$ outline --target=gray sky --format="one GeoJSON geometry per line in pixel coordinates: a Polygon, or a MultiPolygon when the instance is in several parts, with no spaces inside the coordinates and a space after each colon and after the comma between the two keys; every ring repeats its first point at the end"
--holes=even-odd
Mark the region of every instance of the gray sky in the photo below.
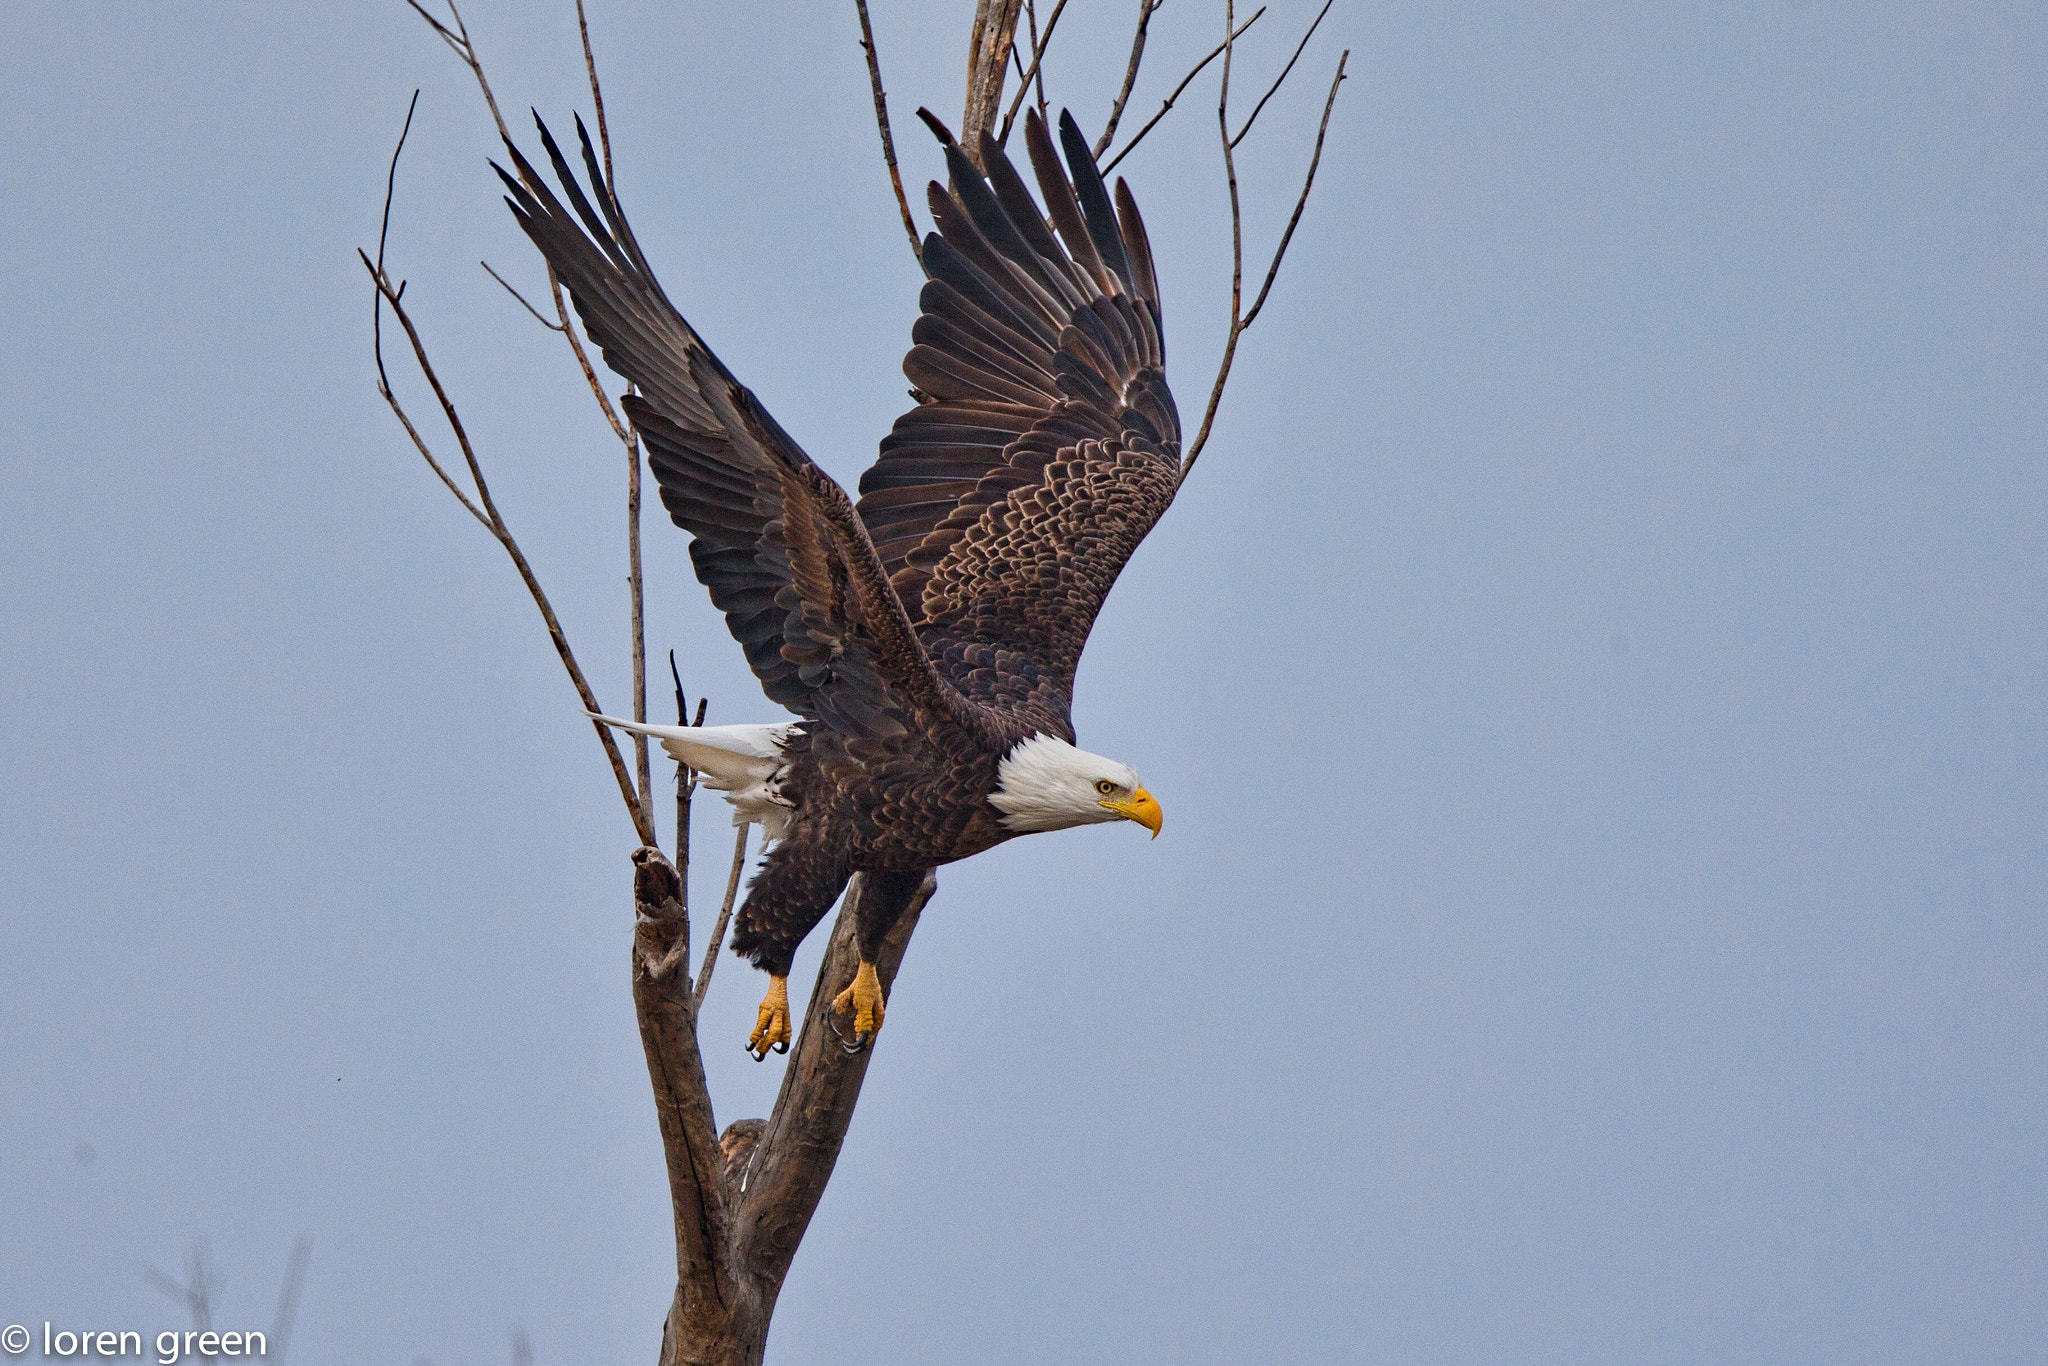
{"type": "MultiPolygon", "coordinates": [[[[1287,208],[1337,47],[1356,49],[1316,195],[1197,474],[1111,598],[1079,679],[1081,742],[1136,765],[1167,810],[1164,838],[1107,828],[1026,839],[945,872],[900,982],[861,1111],[777,1314],[771,1361],[2020,1362],[2047,1355],[2048,607],[2048,17],[2033,5],[1409,6],[1345,2],[1245,146],[1251,254],[1261,262],[1287,208]]],[[[627,706],[620,456],[555,345],[476,266],[541,279],[486,170],[489,128],[465,73],[396,0],[327,7],[16,0],[4,17],[0,394],[0,1032],[0,1321],[161,1329],[180,1320],[141,1277],[206,1235],[227,1278],[226,1319],[261,1326],[293,1235],[315,1241],[294,1362],[503,1363],[515,1323],[549,1363],[652,1360],[670,1283],[667,1199],[626,979],[630,826],[509,564],[431,479],[373,393],[359,244],[373,244],[385,161],[412,88],[425,88],[393,215],[392,262],[606,704],[627,706]]],[[[917,280],[881,173],[851,8],[591,3],[625,205],[670,294],[801,442],[850,484],[897,410],[917,280]]],[[[1198,416],[1220,339],[1228,239],[1208,77],[1124,168],[1153,226],[1182,412],[1198,416]]],[[[774,719],[657,512],[649,516],[653,637],[722,720],[774,719]]],[[[571,5],[475,2],[468,15],[508,110],[584,108],[571,5]]],[[[940,173],[915,105],[957,115],[965,3],[933,27],[885,0],[875,14],[908,179],[940,173]]],[[[766,1112],[780,1069],[741,1055],[761,979],[728,958],[704,1026],[720,1121],[766,1112]]],[[[1051,93],[1096,127],[1122,63],[1130,3],[1081,0],[1063,22],[1051,93]]],[[[1168,5],[1134,107],[1149,113],[1221,23],[1203,4],[1168,5]]],[[[1313,8],[1283,0],[1244,43],[1248,87],[1273,73],[1313,8]]],[[[702,898],[730,836],[701,812],[702,898]]]]}

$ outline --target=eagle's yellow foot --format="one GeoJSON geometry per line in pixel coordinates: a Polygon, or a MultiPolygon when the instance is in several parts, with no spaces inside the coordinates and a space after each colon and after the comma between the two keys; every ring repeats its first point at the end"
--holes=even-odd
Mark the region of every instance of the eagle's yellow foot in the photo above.
{"type": "Polygon", "coordinates": [[[882,991],[874,964],[862,959],[852,983],[834,998],[832,1005],[835,1013],[842,1016],[851,1014],[853,1018],[853,1042],[845,1044],[847,1051],[857,1053],[866,1047],[881,1027],[885,1013],[882,991]]]}
{"type": "Polygon", "coordinates": [[[790,1047],[791,1031],[786,977],[771,976],[769,989],[759,1007],[756,1026],[748,1042],[748,1050],[757,1062],[764,1059],[770,1048],[779,1053],[787,1053],[790,1047]]]}

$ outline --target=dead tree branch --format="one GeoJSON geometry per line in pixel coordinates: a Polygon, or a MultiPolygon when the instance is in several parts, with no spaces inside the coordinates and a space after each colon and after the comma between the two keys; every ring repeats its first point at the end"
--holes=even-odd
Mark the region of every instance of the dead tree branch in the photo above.
{"type": "MultiPolygon", "coordinates": [[[[550,267],[549,278],[561,325],[595,398],[625,450],[628,469],[627,526],[629,598],[634,720],[645,723],[647,716],[644,583],[642,552],[642,465],[637,431],[619,418],[589,362],[585,349],[570,323],[560,284],[550,267]]],[[[594,56],[583,0],[576,0],[577,22],[588,82],[592,96],[606,183],[614,185],[612,152],[602,90],[594,56]]],[[[633,735],[638,788],[647,825],[653,826],[649,739],[645,735],[633,735]]]]}
{"type": "MultiPolygon", "coordinates": [[[[632,960],[634,999],[664,1143],[675,1229],[678,1285],[664,1331],[661,1366],[700,1362],[759,1363],[778,1290],[837,1161],[874,1049],[849,1055],[832,1035],[828,1020],[831,997],[852,978],[858,962],[854,926],[865,884],[860,876],[849,886],[771,1117],[766,1122],[741,1120],[719,1138],[704,1075],[688,976],[671,969],[687,951],[688,925],[679,876],[657,848],[645,847],[634,853],[637,929],[632,960]]],[[[892,987],[911,933],[937,882],[930,875],[886,942],[877,966],[885,991],[892,987]]]]}
{"type": "Polygon", "coordinates": [[[576,0],[577,21],[589,87],[592,93],[595,117],[598,127],[604,172],[608,184],[613,182],[612,153],[602,92],[595,62],[583,0],[576,0]]]}
{"type": "MultiPolygon", "coordinates": [[[[551,640],[586,710],[600,709],[550,601],[519,544],[495,506],[474,447],[454,403],[433,366],[420,333],[402,302],[403,283],[394,284],[385,270],[384,255],[395,172],[405,135],[403,131],[387,177],[387,192],[378,258],[374,261],[359,248],[358,255],[372,279],[377,298],[373,310],[373,338],[380,393],[430,467],[457,498],[505,549],[542,616],[551,640]],[[435,456],[392,389],[381,350],[381,308],[388,303],[410,342],[417,366],[433,392],[466,463],[474,492],[474,500],[457,484],[435,456]]],[[[606,752],[642,842],[653,844],[653,829],[644,803],[639,799],[609,728],[593,721],[592,726],[606,752]]]]}
{"type": "Polygon", "coordinates": [[[855,0],[862,34],[860,43],[866,58],[876,115],[886,166],[913,254],[922,266],[922,246],[907,198],[895,153],[886,97],[879,65],[878,51],[873,35],[866,0],[855,0]]]}
{"type": "MultiPolygon", "coordinates": [[[[582,340],[569,317],[565,296],[551,269],[547,275],[558,321],[550,325],[529,303],[528,308],[544,326],[564,336],[600,410],[625,451],[628,465],[627,528],[634,720],[646,721],[646,688],[643,571],[641,549],[641,464],[637,432],[621,417],[594,370],[582,340]]],[[[454,0],[445,0],[451,19],[444,24],[416,0],[405,1],[443,40],[471,72],[503,143],[510,144],[510,135],[483,64],[454,0]]],[[[607,177],[611,174],[612,156],[602,94],[582,0],[576,0],[578,28],[607,177]]],[[[647,737],[633,735],[636,821],[644,837],[652,827],[651,767],[647,737]]],[[[491,271],[523,304],[527,301],[491,271]]]]}
{"type": "Polygon", "coordinates": [[[1150,131],[1162,121],[1180,96],[1196,76],[1228,48],[1263,16],[1267,9],[1263,6],[1242,25],[1227,33],[1226,39],[1194,66],[1168,96],[1160,108],[1110,161],[1102,166],[1102,173],[1106,176],[1139,144],[1150,131]]]}
{"type": "MultiPolygon", "coordinates": [[[[1236,32],[1232,30],[1234,0],[1226,0],[1226,36],[1217,118],[1228,189],[1232,231],[1232,263],[1230,321],[1224,349],[1197,434],[1182,462],[1179,479],[1184,482],[1209,438],[1241,337],[1262,310],[1306,205],[1320,161],[1332,110],[1348,64],[1349,48],[1342,53],[1326,98],[1310,162],[1301,190],[1249,312],[1243,309],[1243,227],[1241,201],[1234,154],[1236,142],[1229,129],[1229,97],[1236,32]]],[[[1238,140],[1250,128],[1250,119],[1237,136],[1238,140]]],[[[1294,66],[1291,58],[1280,79],[1294,66]]],[[[1260,107],[1272,96],[1270,89],[1260,107]]]]}
{"type": "Polygon", "coordinates": [[[1139,0],[1140,11],[1124,78],[1102,132],[1091,151],[1098,162],[1112,143],[1127,102],[1134,87],[1147,41],[1150,18],[1163,4],[1165,0],[1139,0]]]}
{"type": "MultiPolygon", "coordinates": [[[[1065,0],[1059,0],[1045,35],[1045,40],[1041,43],[1037,19],[1035,0],[1026,0],[1026,11],[1034,56],[1031,80],[1035,93],[1035,102],[1042,121],[1048,118],[1048,104],[1042,64],[1044,47],[1049,44],[1051,23],[1057,23],[1058,11],[1064,8],[1065,0]]],[[[1020,83],[1024,82],[1024,74],[1020,71],[1020,83]]],[[[1011,120],[1006,117],[1006,131],[1011,120]]]]}
{"type": "Polygon", "coordinates": [[[1325,4],[1307,29],[1287,63],[1257,104],[1241,129],[1230,141],[1232,149],[1241,143],[1262,110],[1287,79],[1308,43],[1333,4],[1335,0],[1325,0],[1325,4]]]}
{"type": "Polygon", "coordinates": [[[1058,22],[1066,7],[1067,0],[1057,0],[1041,36],[1036,24],[1035,4],[1028,0],[1032,49],[1032,60],[1028,68],[1020,67],[1019,87],[1003,119],[997,142],[1005,145],[1018,113],[1036,81],[1038,94],[1037,102],[1041,116],[1045,118],[1046,102],[1043,85],[1042,62],[1058,22]]]}
{"type": "Polygon", "coordinates": [[[634,853],[636,922],[632,959],[633,997],[656,1106],[670,1186],[676,1258],[677,1289],[664,1336],[662,1364],[728,1359],[703,1350],[730,1339],[729,1328],[736,1302],[726,1201],[721,1186],[723,1161],[696,1034],[696,1016],[688,972],[672,970],[688,956],[688,921],[681,879],[659,849],[647,845],[634,853]],[[671,1338],[691,1350],[670,1353],[671,1338]]]}
{"type": "Polygon", "coordinates": [[[299,1300],[310,1259],[311,1239],[302,1235],[293,1242],[272,1320],[270,1357],[280,1363],[284,1360],[295,1323],[299,1300]]]}
{"type": "Polygon", "coordinates": [[[1311,159],[1302,188],[1270,263],[1258,294],[1239,327],[1240,332],[1254,321],[1265,305],[1295,230],[1299,223],[1314,182],[1338,88],[1346,77],[1349,49],[1342,51],[1327,97],[1311,159]]]}
{"type": "Polygon", "coordinates": [[[433,15],[417,0],[405,1],[470,69],[478,84],[502,140],[509,140],[509,132],[468,32],[454,0],[446,0],[452,23],[444,23],[433,15]]]}
{"type": "Polygon", "coordinates": [[[742,822],[738,827],[731,866],[721,908],[707,943],[695,991],[695,1007],[701,1011],[735,903],[741,875],[744,869],[750,825],[742,822]]]}
{"type": "Polygon", "coordinates": [[[564,323],[552,322],[543,317],[523,295],[492,268],[487,261],[479,261],[482,268],[543,326],[552,331],[564,331],[564,323]]]}

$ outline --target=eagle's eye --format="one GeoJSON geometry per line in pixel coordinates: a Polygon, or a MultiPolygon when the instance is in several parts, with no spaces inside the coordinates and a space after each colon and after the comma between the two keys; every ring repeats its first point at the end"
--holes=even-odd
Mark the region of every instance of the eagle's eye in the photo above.
{"type": "Polygon", "coordinates": [[[1116,785],[1113,781],[1106,779],[1099,779],[1094,785],[1098,793],[1104,796],[1108,796],[1116,792],[1116,785]]]}

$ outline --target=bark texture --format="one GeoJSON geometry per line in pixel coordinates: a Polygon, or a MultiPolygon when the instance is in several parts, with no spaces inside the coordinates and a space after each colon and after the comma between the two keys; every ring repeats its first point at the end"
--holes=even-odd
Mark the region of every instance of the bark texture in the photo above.
{"type": "Polygon", "coordinates": [[[978,0],[970,38],[965,102],[959,143],[979,169],[980,134],[984,131],[995,132],[1000,122],[1002,94],[1024,0],[978,0]]]}

